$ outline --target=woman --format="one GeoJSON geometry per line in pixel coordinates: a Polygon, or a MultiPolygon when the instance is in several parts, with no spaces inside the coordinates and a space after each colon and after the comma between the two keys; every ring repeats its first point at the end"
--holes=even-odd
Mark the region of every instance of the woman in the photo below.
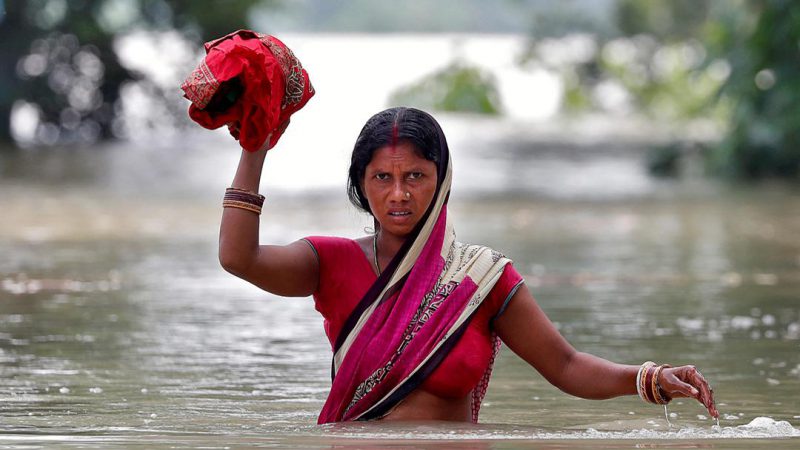
{"type": "Polygon", "coordinates": [[[600,399],[637,394],[650,403],[665,403],[675,397],[693,397],[702,403],[713,417],[718,417],[710,387],[694,366],[671,367],[648,362],[640,366],[621,365],[575,350],[558,332],[539,307],[509,260],[486,247],[457,243],[446,211],[452,170],[446,139],[437,122],[428,114],[412,108],[393,108],[374,115],[361,130],[352,154],[348,189],[351,202],[374,217],[376,234],[356,239],[310,237],[285,246],[258,245],[259,214],[263,197],[256,194],[267,148],[254,153],[244,151],[231,188],[226,193],[220,240],[220,262],[226,270],[272,293],[283,296],[314,296],[316,307],[325,318],[325,329],[333,348],[332,389],[318,420],[322,423],[351,420],[427,420],[476,421],[500,340],[562,391],[584,398],[600,399]]]}

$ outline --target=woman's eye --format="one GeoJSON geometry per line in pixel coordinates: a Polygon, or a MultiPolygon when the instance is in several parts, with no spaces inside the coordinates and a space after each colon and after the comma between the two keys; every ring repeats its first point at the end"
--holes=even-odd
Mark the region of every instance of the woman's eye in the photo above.
{"type": "Polygon", "coordinates": [[[379,180],[387,180],[389,177],[390,176],[386,173],[379,173],[375,175],[375,178],[379,180]]]}
{"type": "Polygon", "coordinates": [[[409,180],[410,179],[415,180],[421,178],[422,178],[423,174],[420,172],[413,172],[408,175],[409,180]]]}

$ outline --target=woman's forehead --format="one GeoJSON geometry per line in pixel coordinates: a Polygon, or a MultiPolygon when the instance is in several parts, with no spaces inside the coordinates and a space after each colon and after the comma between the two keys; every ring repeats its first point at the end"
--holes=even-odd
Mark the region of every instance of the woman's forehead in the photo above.
{"type": "Polygon", "coordinates": [[[379,148],[373,153],[372,158],[368,166],[375,166],[389,164],[413,164],[426,163],[435,164],[425,158],[420,150],[411,143],[402,141],[395,145],[389,145],[379,148]]]}

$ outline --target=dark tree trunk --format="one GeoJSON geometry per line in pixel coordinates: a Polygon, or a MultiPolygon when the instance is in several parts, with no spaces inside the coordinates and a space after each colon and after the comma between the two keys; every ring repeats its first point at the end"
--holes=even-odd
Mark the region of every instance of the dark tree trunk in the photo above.
{"type": "Polygon", "coordinates": [[[0,148],[7,147],[9,143],[13,143],[10,127],[10,116],[13,103],[18,98],[21,84],[16,72],[16,68],[19,60],[29,50],[30,37],[34,34],[34,30],[29,26],[22,16],[24,12],[23,7],[24,2],[6,2],[6,11],[0,22],[0,68],[0,148]]]}

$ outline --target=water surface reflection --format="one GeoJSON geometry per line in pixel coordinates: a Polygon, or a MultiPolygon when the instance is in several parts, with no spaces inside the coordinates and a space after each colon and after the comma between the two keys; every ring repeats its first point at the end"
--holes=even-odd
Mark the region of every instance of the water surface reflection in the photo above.
{"type": "MultiPolygon", "coordinates": [[[[131,165],[131,182],[104,175],[106,168],[125,166],[110,153],[91,163],[76,153],[57,163],[69,168],[58,182],[30,174],[42,174],[28,155],[3,160],[0,233],[0,411],[0,440],[13,446],[44,445],[47,435],[66,445],[97,447],[214,443],[234,442],[243,445],[326,447],[329,441],[358,446],[363,439],[376,439],[388,445],[410,433],[421,439],[420,446],[447,445],[446,439],[467,439],[495,449],[538,440],[602,440],[611,447],[627,440],[685,440],[714,447],[714,438],[795,436],[800,418],[794,399],[800,391],[800,317],[797,306],[800,271],[800,197],[789,187],[765,187],[744,191],[712,185],[695,190],[685,185],[628,195],[610,194],[598,197],[552,197],[534,187],[515,189],[470,186],[453,194],[452,206],[461,239],[495,246],[513,258],[537,299],[571,342],[583,350],[632,364],[648,359],[697,364],[713,382],[723,416],[722,429],[713,434],[712,421],[696,403],[679,401],[670,407],[674,429],[668,429],[662,411],[631,398],[598,403],[565,396],[507,351],[499,360],[481,417],[486,424],[468,430],[440,425],[399,430],[320,428],[313,425],[328,389],[329,348],[310,299],[280,299],[249,286],[222,271],[215,256],[222,174],[203,183],[174,177],[156,184],[131,165]],[[746,427],[759,417],[770,418],[755,429],[746,427]]],[[[368,221],[347,207],[341,191],[271,192],[263,218],[262,235],[274,242],[287,242],[309,234],[359,235],[368,221]]],[[[209,173],[231,169],[236,155],[213,155],[204,162],[185,158],[209,173]]],[[[466,149],[457,164],[473,172],[485,155],[466,149]]],[[[181,170],[171,167],[154,169],[173,176],[181,170]]],[[[536,163],[521,157],[519,165],[536,163]]]]}

